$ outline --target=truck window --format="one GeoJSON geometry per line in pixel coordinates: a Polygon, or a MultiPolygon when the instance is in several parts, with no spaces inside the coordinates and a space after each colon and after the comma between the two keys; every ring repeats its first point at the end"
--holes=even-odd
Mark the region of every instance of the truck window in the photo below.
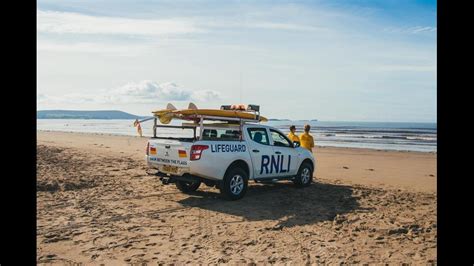
{"type": "Polygon", "coordinates": [[[293,146],[289,140],[283,135],[280,132],[270,129],[272,140],[273,138],[273,142],[274,146],[287,147],[291,147],[293,146]]]}
{"type": "Polygon", "coordinates": [[[260,144],[267,145],[269,145],[269,139],[265,128],[248,128],[248,132],[252,140],[260,144]]]}
{"type": "Polygon", "coordinates": [[[239,141],[240,139],[240,132],[239,130],[227,129],[203,129],[203,134],[202,138],[203,140],[214,141],[239,141]]]}
{"type": "Polygon", "coordinates": [[[161,127],[157,127],[155,133],[156,131],[156,137],[157,139],[161,139],[178,140],[184,142],[191,142],[195,141],[195,133],[194,129],[190,128],[186,128],[172,127],[163,126],[161,127]]]}

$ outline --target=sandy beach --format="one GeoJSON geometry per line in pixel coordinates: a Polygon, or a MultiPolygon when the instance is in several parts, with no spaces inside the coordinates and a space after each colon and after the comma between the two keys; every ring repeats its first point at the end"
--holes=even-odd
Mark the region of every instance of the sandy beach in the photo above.
{"type": "Polygon", "coordinates": [[[314,184],[307,188],[297,189],[289,182],[262,185],[250,182],[248,193],[242,200],[231,202],[221,199],[217,189],[202,186],[194,195],[183,194],[172,185],[163,186],[152,170],[147,170],[144,159],[146,138],[97,134],[49,132],[37,131],[37,263],[53,263],[63,264],[69,262],[111,265],[133,263],[189,263],[193,264],[238,263],[316,264],[321,263],[436,263],[437,238],[436,203],[437,154],[433,153],[382,151],[363,149],[317,147],[313,150],[317,163],[314,184]]]}

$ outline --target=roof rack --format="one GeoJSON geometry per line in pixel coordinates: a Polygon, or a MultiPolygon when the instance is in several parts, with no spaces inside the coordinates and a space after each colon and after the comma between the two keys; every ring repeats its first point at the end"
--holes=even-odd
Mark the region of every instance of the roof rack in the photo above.
{"type": "Polygon", "coordinates": [[[202,136],[203,127],[224,126],[222,123],[220,125],[204,124],[204,120],[213,121],[220,121],[226,123],[225,127],[239,127],[241,131],[243,126],[246,123],[260,123],[262,120],[267,121],[266,117],[260,116],[260,106],[252,104],[244,105],[245,104],[225,105],[221,106],[220,110],[231,111],[230,113],[236,115],[229,115],[229,113],[210,109],[198,109],[194,104],[190,104],[188,109],[182,110],[178,110],[170,104],[168,104],[166,109],[153,112],[154,114],[154,125],[153,129],[154,133],[154,137],[156,137],[156,127],[167,127],[163,125],[158,126],[158,121],[164,124],[168,124],[173,118],[191,121],[193,123],[183,123],[182,128],[189,127],[193,127],[195,128],[200,127],[201,135],[202,136]]]}
{"type": "Polygon", "coordinates": [[[235,105],[221,105],[221,110],[235,110],[250,111],[254,111],[259,112],[260,107],[259,105],[247,104],[249,105],[242,104],[239,104],[235,105]]]}
{"type": "Polygon", "coordinates": [[[197,120],[208,120],[217,121],[236,122],[253,122],[260,123],[258,115],[256,115],[256,119],[251,119],[232,117],[224,117],[218,116],[200,115],[193,115],[187,117],[192,117],[196,119],[197,120]]]}
{"type": "Polygon", "coordinates": [[[256,121],[259,122],[260,111],[260,107],[259,105],[249,104],[248,105],[242,104],[237,104],[235,105],[221,105],[221,110],[229,110],[242,111],[253,112],[256,116],[256,121]]]}
{"type": "Polygon", "coordinates": [[[251,122],[256,123],[261,122],[257,119],[249,119],[229,117],[210,116],[204,115],[195,115],[196,121],[195,123],[189,123],[183,122],[181,126],[165,125],[158,125],[158,120],[155,116],[154,121],[153,132],[153,136],[156,137],[156,128],[160,127],[167,128],[165,127],[174,128],[188,128],[196,130],[197,127],[199,127],[199,136],[202,136],[204,128],[238,128],[241,132],[245,123],[251,122]],[[226,124],[221,123],[211,124],[204,124],[204,120],[217,121],[223,121],[228,123],[226,124]]]}

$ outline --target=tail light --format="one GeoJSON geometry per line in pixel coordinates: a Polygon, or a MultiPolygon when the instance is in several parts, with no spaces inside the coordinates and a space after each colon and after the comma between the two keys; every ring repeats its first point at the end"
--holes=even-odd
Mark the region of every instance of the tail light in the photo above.
{"type": "Polygon", "coordinates": [[[149,141],[147,144],[146,151],[146,155],[149,155],[149,141]]]}
{"type": "Polygon", "coordinates": [[[186,151],[184,150],[178,150],[179,157],[182,158],[186,158],[187,156],[186,151]]]}
{"type": "Polygon", "coordinates": [[[209,148],[209,146],[207,145],[192,145],[190,153],[190,160],[199,160],[201,157],[203,151],[209,148]]]}

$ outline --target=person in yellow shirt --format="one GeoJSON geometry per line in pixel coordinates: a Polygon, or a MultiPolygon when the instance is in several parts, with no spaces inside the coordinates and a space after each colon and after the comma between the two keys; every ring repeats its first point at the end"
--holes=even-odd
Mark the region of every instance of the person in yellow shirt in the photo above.
{"type": "Polygon", "coordinates": [[[296,128],[293,124],[291,127],[290,125],[290,133],[287,135],[289,139],[293,142],[300,142],[299,137],[295,134],[296,130],[296,128]]]}
{"type": "Polygon", "coordinates": [[[310,151],[312,151],[312,149],[314,146],[314,141],[313,136],[309,134],[310,129],[310,125],[306,124],[304,127],[304,133],[303,133],[299,136],[300,142],[300,146],[309,150],[310,151]]]}

